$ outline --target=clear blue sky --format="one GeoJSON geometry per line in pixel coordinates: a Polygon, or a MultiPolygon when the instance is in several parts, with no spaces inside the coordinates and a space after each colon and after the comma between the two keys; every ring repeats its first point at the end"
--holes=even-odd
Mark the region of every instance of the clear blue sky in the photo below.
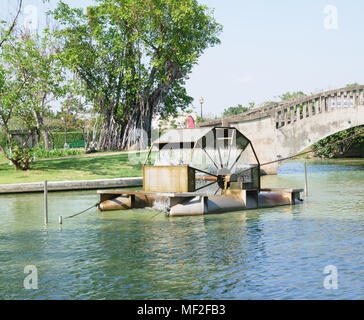
{"type": "MultiPolygon", "coordinates": [[[[215,10],[215,18],[223,25],[224,30],[221,36],[222,44],[217,47],[208,49],[194,69],[187,84],[188,93],[195,98],[194,104],[199,111],[198,101],[201,96],[205,97],[204,113],[219,115],[228,106],[240,104],[246,105],[251,101],[258,103],[269,100],[276,100],[281,93],[300,90],[309,93],[342,87],[349,83],[355,82],[364,83],[364,43],[363,39],[364,23],[364,1],[358,0],[345,1],[317,0],[298,1],[290,0],[225,0],[199,0],[215,10]],[[335,5],[338,11],[338,30],[327,30],[324,26],[325,13],[324,9],[327,5],[335,5]]],[[[14,0],[1,0],[0,11],[2,16],[15,6],[14,0]]],[[[45,9],[41,0],[24,0],[26,5],[35,5],[39,11],[41,20],[45,9]]],[[[93,0],[81,0],[75,1],[67,0],[75,6],[87,6],[93,0]]],[[[57,2],[50,0],[51,5],[57,2]]]]}

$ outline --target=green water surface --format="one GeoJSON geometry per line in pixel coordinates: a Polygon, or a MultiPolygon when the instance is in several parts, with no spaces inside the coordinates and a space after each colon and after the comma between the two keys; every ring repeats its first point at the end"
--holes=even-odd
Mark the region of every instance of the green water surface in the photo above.
{"type": "MultiPolygon", "coordinates": [[[[50,193],[49,198],[50,223],[46,228],[43,224],[43,198],[41,194],[0,196],[0,299],[364,299],[364,160],[353,161],[314,161],[309,163],[309,197],[303,205],[194,217],[169,218],[152,210],[136,210],[124,212],[98,213],[94,210],[58,225],[58,215],[67,216],[90,206],[99,200],[95,192],[50,193]],[[38,290],[28,290],[24,288],[24,268],[28,265],[35,265],[38,271],[38,290]],[[324,288],[324,267],[334,265],[338,271],[338,290],[328,290],[324,288]]],[[[303,162],[291,162],[282,167],[278,176],[263,177],[263,187],[303,187],[303,162]]]]}

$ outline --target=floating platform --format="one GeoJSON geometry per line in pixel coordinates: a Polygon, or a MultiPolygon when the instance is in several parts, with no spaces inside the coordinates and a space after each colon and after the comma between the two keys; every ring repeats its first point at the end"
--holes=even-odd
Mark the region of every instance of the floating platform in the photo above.
{"type": "Polygon", "coordinates": [[[143,208],[151,208],[157,203],[162,203],[165,207],[167,216],[183,216],[200,215],[265,208],[298,204],[302,202],[300,195],[304,189],[262,189],[260,193],[255,190],[242,190],[233,188],[225,191],[222,195],[211,195],[194,192],[177,193],[163,192],[151,192],[124,190],[99,190],[100,200],[99,211],[123,210],[143,208]]]}

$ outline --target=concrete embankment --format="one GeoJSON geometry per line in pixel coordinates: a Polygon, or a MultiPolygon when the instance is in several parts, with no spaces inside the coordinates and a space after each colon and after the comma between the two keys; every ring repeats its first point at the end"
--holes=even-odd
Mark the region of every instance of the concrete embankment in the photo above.
{"type": "MultiPolygon", "coordinates": [[[[121,188],[126,188],[141,187],[143,183],[142,177],[137,177],[133,178],[118,178],[114,179],[94,180],[66,181],[54,181],[56,182],[48,181],[48,191],[54,192],[55,191],[71,191],[94,190],[98,189],[121,188]]],[[[37,192],[43,192],[44,188],[44,182],[37,182],[35,183],[7,184],[0,185],[0,194],[24,193],[37,192]]]]}

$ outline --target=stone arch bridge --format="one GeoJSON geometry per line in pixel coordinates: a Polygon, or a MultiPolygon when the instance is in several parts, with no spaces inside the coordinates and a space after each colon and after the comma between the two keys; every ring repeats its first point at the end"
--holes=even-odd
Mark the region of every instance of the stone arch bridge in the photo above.
{"type": "MultiPolygon", "coordinates": [[[[201,123],[200,127],[213,126],[236,127],[252,141],[261,163],[273,161],[295,155],[324,138],[346,129],[364,125],[364,86],[353,86],[329,91],[298,99],[286,101],[256,108],[237,116],[201,123]]],[[[279,163],[261,167],[264,174],[277,174],[279,163]]]]}

